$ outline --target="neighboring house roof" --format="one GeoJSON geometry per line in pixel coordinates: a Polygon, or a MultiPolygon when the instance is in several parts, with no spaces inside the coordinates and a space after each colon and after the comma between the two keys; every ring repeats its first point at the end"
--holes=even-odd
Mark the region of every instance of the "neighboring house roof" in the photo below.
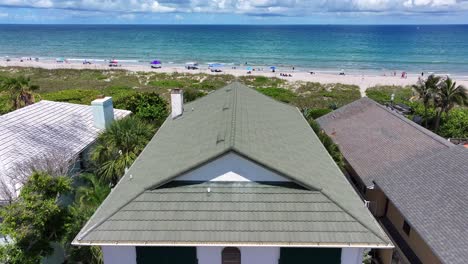
{"type": "Polygon", "coordinates": [[[366,186],[371,186],[376,175],[382,175],[385,171],[406,164],[416,157],[423,155],[427,155],[452,147],[452,143],[402,116],[368,98],[362,98],[317,119],[320,126],[333,140],[338,145],[345,158],[366,186]]]}
{"type": "MultiPolygon", "coordinates": [[[[380,246],[391,247],[391,243],[371,215],[350,184],[331,158],[300,112],[292,106],[278,102],[238,83],[233,83],[185,106],[183,115],[175,119],[168,118],[125,175],[74,240],[74,244],[131,244],[137,242],[143,244],[163,244],[161,240],[171,244],[181,243],[186,240],[195,243],[292,243],[299,241],[315,245],[320,242],[333,241],[348,245],[368,243],[368,247],[380,246]],[[263,237],[260,226],[253,224],[243,233],[230,232],[226,214],[214,215],[206,222],[195,222],[185,226],[186,231],[170,232],[174,227],[169,220],[161,224],[156,217],[164,217],[164,210],[170,210],[197,208],[192,202],[184,202],[186,187],[172,189],[181,202],[177,203],[169,202],[176,197],[161,194],[167,191],[163,186],[176,177],[182,175],[227,153],[234,152],[271,170],[309,189],[312,196],[322,199],[327,205],[309,203],[309,210],[314,210],[318,213],[329,205],[341,213],[334,221],[339,222],[354,219],[354,224],[344,224],[343,228],[350,232],[358,231],[359,235],[353,236],[337,228],[328,230],[318,224],[313,227],[324,232],[319,236],[303,236],[302,240],[290,234],[281,239],[277,234],[263,237]],[[122,232],[125,227],[138,225],[140,215],[155,215],[154,221],[144,222],[139,232],[122,232]],[[114,217],[128,216],[127,209],[132,208],[137,204],[141,210],[137,215],[118,221],[114,217]],[[199,229],[204,228],[218,232],[225,231],[215,236],[189,231],[190,228],[199,229]],[[223,221],[218,228],[206,225],[216,218],[223,221]],[[147,236],[146,232],[156,234],[160,230],[164,237],[147,236]],[[155,199],[153,203],[140,203],[146,199],[155,199]],[[257,232],[254,242],[251,236],[257,232]]],[[[242,191],[253,193],[249,201],[244,201],[236,195],[221,197],[215,194],[213,199],[226,199],[226,207],[235,210],[244,204],[253,218],[261,220],[259,212],[264,212],[270,218],[275,220],[274,210],[285,210],[270,203],[247,203],[257,199],[273,198],[272,195],[263,194],[258,188],[252,189],[246,188],[242,191]]],[[[289,189],[287,195],[274,197],[274,201],[291,199],[302,206],[307,207],[308,195],[300,196],[289,189]]],[[[222,210],[222,205],[210,200],[200,203],[200,207],[211,205],[217,210],[222,210]]],[[[271,231],[288,233],[287,225],[278,224],[273,227],[271,231]]],[[[201,190],[195,188],[194,193],[186,196],[195,199],[200,199],[201,190]]],[[[196,209],[183,217],[193,219],[200,215],[196,209]]],[[[312,218],[307,224],[314,225],[312,218]]],[[[167,216],[177,218],[177,215],[167,216]]],[[[291,225],[294,219],[290,219],[291,225]]]]}
{"type": "Polygon", "coordinates": [[[368,185],[375,183],[385,194],[399,210],[413,229],[418,233],[443,263],[465,263],[468,258],[468,151],[462,147],[453,144],[402,116],[367,98],[362,98],[316,120],[326,132],[338,144],[344,156],[361,179],[368,185]]]}
{"type": "Polygon", "coordinates": [[[443,263],[460,264],[466,263],[468,258],[468,151],[458,145],[431,155],[425,155],[415,159],[409,164],[388,171],[384,177],[379,177],[375,180],[377,185],[384,191],[386,195],[404,216],[407,221],[418,233],[443,263]]]}
{"type": "MultiPolygon", "coordinates": [[[[93,124],[93,116],[91,106],[42,100],[34,104],[0,116],[0,177],[8,173],[8,171],[18,164],[23,164],[36,156],[51,153],[58,153],[71,156],[70,158],[79,153],[88,146],[96,139],[100,132],[93,124]]],[[[114,109],[114,115],[117,120],[130,114],[130,111],[114,109]]]]}

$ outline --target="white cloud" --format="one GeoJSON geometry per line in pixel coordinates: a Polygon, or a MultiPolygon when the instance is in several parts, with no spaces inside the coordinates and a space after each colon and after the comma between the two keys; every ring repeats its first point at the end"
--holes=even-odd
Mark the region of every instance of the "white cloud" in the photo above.
{"type": "Polygon", "coordinates": [[[156,0],[45,0],[0,0],[0,6],[67,9],[91,11],[110,12],[135,13],[139,12],[150,13],[168,13],[172,12],[183,13],[232,13],[258,15],[267,15],[304,16],[319,13],[327,12],[331,13],[354,12],[408,12],[412,13],[431,12],[442,12],[468,10],[468,5],[466,1],[454,0],[156,0]]]}

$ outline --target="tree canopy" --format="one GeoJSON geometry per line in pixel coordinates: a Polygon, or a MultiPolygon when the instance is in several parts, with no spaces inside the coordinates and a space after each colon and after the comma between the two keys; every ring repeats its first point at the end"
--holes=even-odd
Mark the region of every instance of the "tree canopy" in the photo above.
{"type": "Polygon", "coordinates": [[[0,257],[3,262],[12,264],[19,263],[38,263],[42,257],[50,255],[53,251],[51,243],[60,241],[65,233],[65,226],[69,213],[67,207],[62,205],[60,199],[61,196],[70,192],[72,187],[70,178],[64,176],[54,177],[42,172],[34,172],[23,187],[17,201],[1,209],[0,214],[3,219],[1,227],[1,232],[12,239],[12,243],[3,248],[0,257]]]}
{"type": "Polygon", "coordinates": [[[161,125],[164,121],[168,115],[167,104],[165,100],[159,96],[159,94],[155,92],[151,92],[147,93],[135,93],[117,100],[115,101],[116,108],[120,108],[132,111],[132,113],[136,116],[157,126],[161,125]]]}
{"type": "Polygon", "coordinates": [[[10,101],[14,110],[34,103],[35,99],[34,92],[39,90],[39,86],[31,84],[30,77],[20,76],[18,77],[7,77],[1,80],[0,81],[0,91],[7,91],[9,95],[10,101]]]}
{"type": "Polygon", "coordinates": [[[95,163],[97,175],[107,182],[113,185],[117,184],[118,180],[123,176],[125,169],[130,167],[152,137],[154,133],[154,127],[134,116],[113,122],[109,128],[103,133],[99,137],[91,154],[91,160],[95,163]]]}

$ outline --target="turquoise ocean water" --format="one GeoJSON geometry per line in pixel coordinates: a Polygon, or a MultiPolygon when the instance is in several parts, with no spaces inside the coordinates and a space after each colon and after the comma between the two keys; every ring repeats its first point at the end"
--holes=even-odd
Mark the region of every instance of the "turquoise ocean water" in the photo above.
{"type": "Polygon", "coordinates": [[[468,25],[413,26],[338,26],[334,25],[300,26],[250,26],[170,25],[0,25],[0,56],[13,58],[28,57],[50,58],[63,57],[70,59],[109,59],[114,58],[132,63],[147,63],[153,59],[159,59],[165,64],[182,64],[188,61],[197,61],[202,64],[212,62],[240,65],[244,64],[270,66],[270,65],[332,71],[341,69],[361,71],[385,71],[392,70],[414,72],[431,72],[468,75],[468,25]]]}

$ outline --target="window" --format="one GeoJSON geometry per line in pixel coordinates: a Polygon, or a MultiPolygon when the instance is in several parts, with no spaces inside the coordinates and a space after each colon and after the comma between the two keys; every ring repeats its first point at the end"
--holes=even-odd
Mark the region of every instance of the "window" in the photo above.
{"type": "Polygon", "coordinates": [[[410,225],[405,221],[404,220],[403,226],[403,230],[405,233],[405,234],[409,236],[411,229],[410,225]]]}
{"type": "Polygon", "coordinates": [[[241,253],[239,249],[235,247],[227,247],[223,249],[222,254],[222,264],[241,264],[241,253]]]}

